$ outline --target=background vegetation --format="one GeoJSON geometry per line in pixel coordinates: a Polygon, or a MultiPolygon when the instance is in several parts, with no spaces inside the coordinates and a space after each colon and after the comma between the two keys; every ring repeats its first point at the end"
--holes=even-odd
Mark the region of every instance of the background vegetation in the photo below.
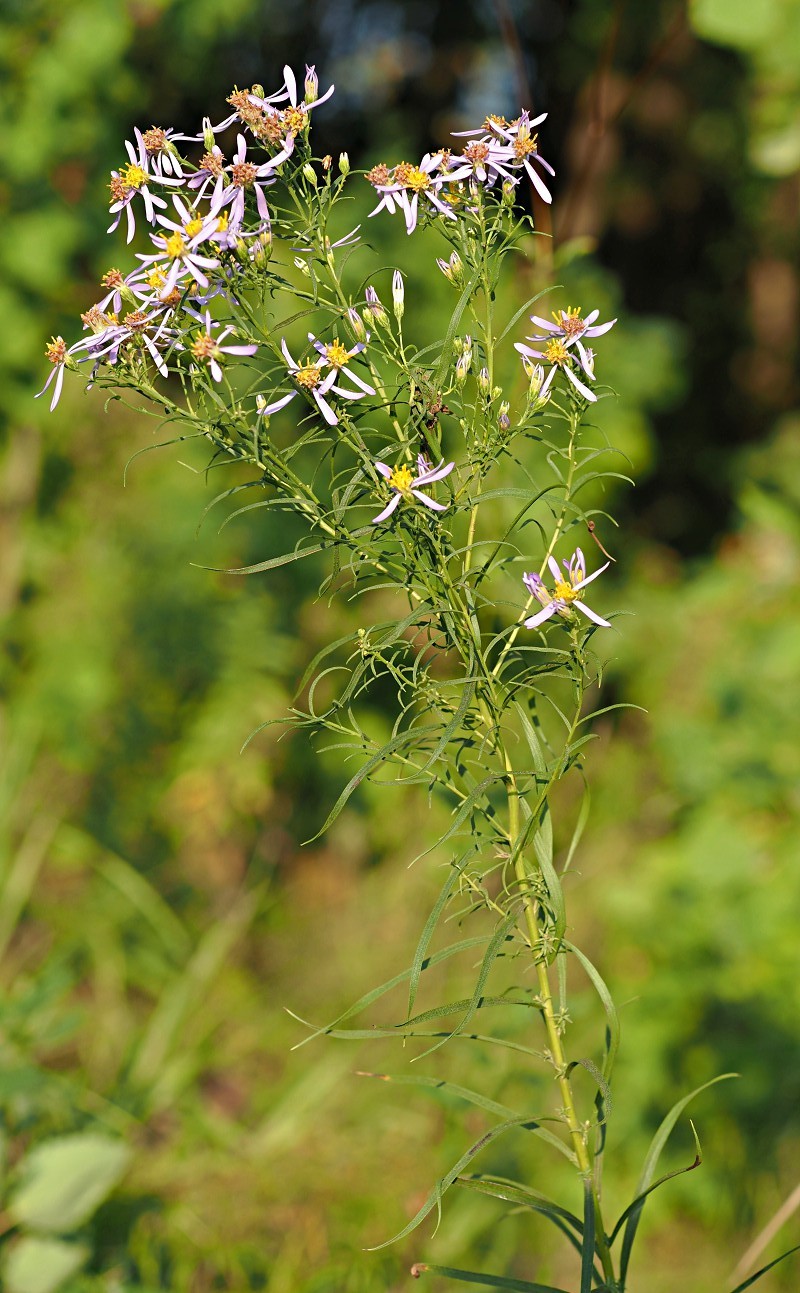
{"type": "MultiPolygon", "coordinates": [[[[704,1165],[656,1196],[639,1258],[641,1292],[726,1290],[732,1268],[799,1184],[800,1016],[798,992],[800,620],[800,396],[797,383],[800,124],[800,10],[793,0],[629,0],[425,0],[315,0],[289,7],[272,0],[6,0],[0,20],[3,239],[0,243],[0,498],[0,1106],[3,1115],[4,1279],[12,1293],[267,1289],[271,1293],[377,1293],[408,1288],[413,1259],[492,1265],[558,1283],[561,1261],[528,1218],[501,1220],[486,1200],[452,1196],[440,1234],[375,1254],[361,1251],[399,1228],[465,1141],[463,1111],[353,1074],[399,1064],[395,1053],[328,1041],[292,1053],[303,1032],[282,1007],[321,1022],[408,963],[438,868],[407,870],[409,833],[423,822],[423,803],[367,787],[323,841],[300,848],[342,786],[338,761],[266,732],[238,753],[253,728],[282,713],[308,658],[348,626],[349,608],[316,601],[318,569],[237,580],[204,569],[254,561],[271,551],[270,520],[195,527],[218,485],[176,449],[124,463],[153,440],[140,418],[69,383],[56,416],[31,402],[44,377],[43,345],[53,331],[72,339],[120,245],[106,238],[108,177],[134,124],[196,129],[204,112],[221,116],[232,85],[279,84],[282,63],[313,62],[338,93],[316,125],[321,151],[347,148],[355,165],[415,156],[492,111],[513,115],[521,101],[550,112],[541,147],[558,171],[554,211],[535,213],[554,238],[533,248],[525,284],[563,283],[563,297],[621,315],[604,351],[604,372],[622,396],[602,409],[611,436],[628,454],[640,486],[613,499],[621,530],[602,537],[617,558],[618,602],[635,612],[613,639],[608,695],[646,707],[606,727],[592,760],[593,812],[570,902],[584,942],[626,1008],[612,1135],[624,1187],[630,1192],[649,1133],[679,1093],[725,1070],[742,1074],[697,1103],[704,1165]],[[96,1199],[30,1199],[35,1184],[68,1191],[87,1160],[105,1185],[96,1199]],[[36,1159],[57,1141],[74,1162],[36,1159]]],[[[427,252],[408,294],[434,333],[447,284],[429,281],[427,252]]],[[[376,221],[370,232],[388,263],[401,229],[376,221]]],[[[789,1260],[759,1287],[794,1290],[798,1271],[789,1260]]],[[[763,1259],[798,1239],[796,1214],[763,1259]]],[[[689,1132],[673,1148],[675,1167],[692,1158],[689,1132]]]]}

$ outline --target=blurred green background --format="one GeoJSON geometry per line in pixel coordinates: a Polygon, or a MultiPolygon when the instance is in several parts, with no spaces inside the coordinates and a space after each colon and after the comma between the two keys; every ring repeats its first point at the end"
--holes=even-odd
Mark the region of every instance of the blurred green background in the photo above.
{"type": "MultiPolygon", "coordinates": [[[[541,149],[557,170],[554,211],[535,214],[553,238],[528,275],[564,284],[564,298],[621,317],[605,348],[603,376],[622,394],[600,410],[610,437],[628,454],[639,487],[608,498],[622,529],[603,538],[617,557],[615,603],[633,610],[612,643],[607,696],[645,707],[602,722],[590,762],[594,810],[569,893],[576,940],[598,962],[623,1008],[623,1045],[610,1141],[620,1207],[632,1191],[649,1135],[681,1093],[725,1070],[742,1076],[705,1094],[694,1108],[706,1161],[656,1195],[643,1227],[634,1293],[727,1290],[737,1262],[798,1186],[800,1074],[800,730],[798,276],[800,205],[800,7],[795,0],[475,0],[312,0],[290,6],[267,0],[5,0],[0,11],[0,213],[0,420],[0,1075],[3,1281],[10,1293],[247,1290],[281,1293],[380,1293],[411,1288],[410,1263],[423,1258],[561,1283],[575,1276],[539,1225],[469,1195],[448,1195],[443,1226],[376,1254],[362,1251],[398,1230],[484,1122],[426,1094],[353,1076],[406,1063],[398,1049],[323,1041],[292,1053],[304,1033],[283,1007],[320,1023],[407,964],[441,874],[434,861],[406,870],[425,804],[367,786],[325,839],[300,848],[342,787],[341,764],[270,728],[239,753],[254,727],[283,713],[310,655],[351,626],[352,609],[315,600],[319,569],[235,579],[206,570],[269,556],[278,541],[260,511],[223,529],[198,519],[219,487],[196,457],[174,448],[125,462],[157,439],[149,422],[68,380],[56,414],[31,399],[46,377],[43,346],[53,332],[75,340],[101,274],[131,254],[107,235],[107,180],[135,123],[196,131],[204,113],[220,120],[233,85],[280,85],[282,63],[313,63],[338,93],[315,119],[317,152],[348,150],[356,166],[413,157],[494,111],[514,116],[522,100],[549,112],[541,149]],[[107,1190],[68,1223],[25,1224],[20,1193],[36,1147],[79,1135],[81,1154],[121,1138],[131,1159],[106,1163],[107,1190]]],[[[414,286],[430,330],[449,305],[445,282],[431,284],[428,242],[414,286]]],[[[510,1145],[497,1164],[541,1177],[552,1163],[510,1145]]],[[[397,221],[375,229],[385,264],[408,254],[397,221]]],[[[765,1261],[800,1237],[800,1214],[790,1215],[781,1234],[759,1245],[765,1261]]],[[[597,1037],[594,1004],[576,997],[575,1034],[597,1037]]],[[[760,1284],[765,1292],[798,1288],[792,1259],[760,1284]]],[[[692,1161],[690,1133],[683,1128],[667,1166],[692,1161]]],[[[511,1069],[473,1077],[487,1088],[518,1080],[511,1069]]],[[[436,1062],[462,1074],[457,1054],[436,1062]]]]}

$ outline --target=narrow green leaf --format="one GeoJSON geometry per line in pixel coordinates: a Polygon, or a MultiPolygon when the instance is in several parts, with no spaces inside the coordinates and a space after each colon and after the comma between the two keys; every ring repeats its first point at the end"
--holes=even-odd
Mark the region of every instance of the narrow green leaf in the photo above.
{"type": "MultiPolygon", "coordinates": [[[[518,914],[514,909],[497,926],[484,954],[473,994],[464,1016],[450,1035],[453,1036],[466,1026],[477,1010],[481,999],[486,981],[497,956],[510,931],[517,924],[518,914]]],[[[443,1038],[415,1059],[420,1059],[442,1047],[449,1038],[443,1038]]]]}
{"type": "Polygon", "coordinates": [[[522,1116],[516,1111],[468,1088],[440,1079],[424,1075],[401,1074],[397,1075],[376,1073],[360,1072],[358,1076],[374,1078],[396,1086],[401,1085],[416,1086],[454,1096],[483,1109],[487,1112],[505,1120],[517,1119],[522,1116]]]}
{"type": "Polygon", "coordinates": [[[631,1251],[640,1219],[646,1195],[652,1182],[658,1160],[665,1145],[681,1113],[695,1097],[717,1083],[739,1075],[732,1073],[727,1073],[710,1080],[695,1089],[676,1103],[664,1118],[651,1142],[636,1189],[636,1194],[641,1200],[628,1216],[623,1239],[620,1261],[620,1279],[623,1286],[626,1280],[631,1251]]]}
{"type": "MultiPolygon", "coordinates": [[[[583,1231],[583,1223],[577,1216],[532,1188],[497,1177],[489,1176],[473,1176],[471,1177],[459,1177],[456,1183],[463,1187],[538,1211],[566,1225],[562,1228],[570,1227],[580,1236],[583,1231]]],[[[568,1232],[580,1252],[580,1244],[576,1242],[575,1235],[568,1232]]]]}
{"type": "Polygon", "coordinates": [[[588,821],[591,804],[591,797],[589,785],[585,783],[581,805],[563,867],[561,872],[562,876],[568,871],[570,867],[588,821]]]}
{"type": "MultiPolygon", "coordinates": [[[[407,980],[411,973],[411,969],[406,969],[365,994],[329,1024],[321,1027],[316,1027],[312,1033],[292,1048],[296,1050],[323,1035],[330,1034],[342,1023],[360,1013],[375,1001],[407,980]]],[[[485,944],[488,940],[488,936],[473,936],[441,950],[425,960],[422,965],[423,970],[430,968],[444,960],[463,951],[485,944]]],[[[287,1012],[294,1018],[300,1018],[291,1011],[287,1012]]]]}
{"type": "Polygon", "coordinates": [[[605,1079],[609,1082],[620,1040],[620,1026],[617,1012],[609,990],[599,972],[586,955],[576,946],[565,940],[564,947],[577,958],[596,990],[605,1010],[607,1026],[606,1052],[602,1071],[605,1079]]]}
{"type": "Polygon", "coordinates": [[[785,1252],[762,1268],[743,1282],[736,1286],[730,1293],[743,1293],[744,1290],[750,1287],[772,1268],[782,1262],[789,1256],[796,1252],[800,1251],[800,1243],[785,1252]]]}
{"type": "MultiPolygon", "coordinates": [[[[437,1183],[415,1215],[404,1228],[391,1238],[378,1245],[370,1247],[367,1251],[378,1251],[404,1238],[418,1226],[435,1207],[441,1216],[441,1202],[445,1192],[482,1150],[514,1127],[525,1127],[540,1134],[545,1131],[536,1119],[530,1117],[504,1121],[486,1133],[466,1151],[458,1161],[437,1183]]],[[[572,1161],[573,1156],[564,1144],[549,1132],[544,1138],[549,1139],[572,1161]]]]}
{"type": "Polygon", "coordinates": [[[321,828],[304,843],[308,844],[322,836],[339,815],[345,805],[356,789],[371,773],[376,768],[404,746],[418,742],[423,735],[439,730],[436,724],[430,724],[423,727],[406,730],[395,736],[365,762],[348,783],[337,799],[321,828]]]}
{"type": "Polygon", "coordinates": [[[417,1278],[424,1273],[431,1273],[444,1276],[464,1282],[492,1288],[508,1290],[512,1293],[568,1293],[559,1287],[511,1278],[473,1272],[427,1263],[417,1263],[411,1270],[411,1275],[417,1278]]]}
{"type": "Polygon", "coordinates": [[[457,882],[476,850],[472,846],[452,865],[446,881],[424,927],[416,948],[411,968],[409,982],[409,992],[407,1014],[410,1019],[416,998],[423,965],[434,930],[457,882]]]}
{"type": "Polygon", "coordinates": [[[593,1191],[590,1183],[584,1180],[584,1218],[581,1257],[581,1270],[580,1293],[591,1293],[594,1273],[595,1238],[595,1212],[593,1191]]]}
{"type": "Polygon", "coordinates": [[[647,1190],[634,1198],[618,1219],[611,1234],[609,1243],[613,1243],[623,1223],[637,1209],[641,1210],[644,1199],[669,1180],[693,1170],[702,1164],[702,1156],[700,1144],[694,1124],[690,1121],[690,1125],[695,1142],[696,1155],[692,1163],[664,1174],[649,1186],[647,1190]]]}

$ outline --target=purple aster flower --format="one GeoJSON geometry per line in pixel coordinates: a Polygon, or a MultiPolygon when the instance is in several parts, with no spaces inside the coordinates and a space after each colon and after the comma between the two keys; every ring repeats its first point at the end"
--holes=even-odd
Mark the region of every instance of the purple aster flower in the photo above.
{"type": "Polygon", "coordinates": [[[538,153],[537,136],[532,129],[546,118],[546,113],[532,120],[526,110],[511,124],[504,126],[498,124],[495,128],[500,137],[510,144],[513,159],[517,166],[523,166],[541,199],[548,204],[552,202],[552,196],[532,164],[534,161],[551,175],[555,175],[554,168],[538,153]]]}
{"type": "Polygon", "coordinates": [[[441,512],[446,510],[447,504],[438,503],[423,493],[419,487],[433,483],[444,478],[453,470],[455,463],[451,462],[444,466],[444,458],[436,469],[430,466],[424,454],[418,456],[416,477],[408,465],[404,464],[391,468],[385,462],[375,461],[375,468],[386,480],[395,493],[388,505],[371,522],[376,525],[387,519],[396,509],[403,500],[408,500],[413,496],[431,510],[441,512]]]}
{"type": "Polygon", "coordinates": [[[45,352],[46,357],[53,367],[42,389],[36,394],[35,398],[39,398],[54,382],[55,386],[50,406],[50,411],[54,410],[60,399],[63,384],[64,372],[67,367],[76,368],[78,362],[82,362],[89,358],[88,354],[83,355],[81,360],[76,361],[75,356],[87,350],[92,338],[85,338],[68,348],[63,338],[60,336],[52,338],[46,347],[45,352]]]}
{"type": "MultiPolygon", "coordinates": [[[[326,376],[322,377],[322,369],[330,362],[326,356],[300,366],[292,357],[283,339],[281,346],[290,373],[296,384],[296,388],[268,405],[263,402],[263,396],[259,401],[259,412],[263,415],[271,415],[287,405],[302,390],[313,399],[326,422],[332,426],[337,425],[339,420],[333,409],[325,397],[330,390],[347,399],[363,398],[364,391],[350,391],[335,384],[339,371],[338,367],[332,365],[326,376]]],[[[360,380],[359,385],[366,386],[360,380]]],[[[354,374],[347,374],[353,378],[354,374]]]]}
{"type": "MultiPolygon", "coordinates": [[[[182,160],[175,146],[175,142],[197,142],[195,137],[176,133],[174,129],[153,126],[141,134],[141,139],[148,156],[152,161],[154,173],[163,179],[165,171],[168,176],[173,176],[180,180],[184,178],[182,160]]],[[[138,130],[134,132],[139,136],[138,130]]]]}
{"type": "Polygon", "coordinates": [[[324,360],[325,364],[337,372],[346,374],[350,380],[366,394],[375,395],[375,389],[349,368],[349,361],[364,350],[369,339],[369,334],[348,351],[338,338],[326,344],[317,339],[313,334],[309,332],[308,339],[324,360]]]}
{"type": "Polygon", "coordinates": [[[538,627],[555,614],[569,619],[573,605],[598,626],[610,627],[610,622],[601,617],[584,604],[581,594],[583,589],[609,567],[610,561],[587,577],[584,556],[581,549],[577,548],[568,562],[563,563],[566,573],[565,577],[552,555],[547,559],[554,581],[554,590],[552,594],[548,592],[540,576],[534,573],[523,574],[523,582],[530,593],[543,606],[543,610],[524,621],[524,627],[530,629],[538,627]]]}
{"type": "Polygon", "coordinates": [[[210,213],[204,218],[188,208],[176,194],[172,200],[180,220],[180,224],[159,215],[157,223],[174,232],[168,235],[151,234],[152,241],[159,250],[159,254],[155,256],[138,255],[144,266],[167,260],[172,260],[161,294],[162,299],[168,297],[181,279],[190,276],[202,287],[208,287],[208,280],[203,270],[219,267],[219,260],[198,254],[198,248],[213,237],[217,230],[217,213],[210,213]]]}
{"type": "Polygon", "coordinates": [[[121,171],[111,171],[112,178],[109,186],[112,200],[108,211],[116,217],[108,229],[109,233],[114,232],[120,223],[124,211],[127,217],[127,242],[131,242],[135,233],[135,217],[132,205],[133,198],[137,193],[141,193],[148,222],[152,225],[156,220],[156,207],[163,208],[167,205],[163,198],[151,192],[149,184],[153,182],[174,186],[183,183],[182,178],[164,176],[153,164],[140,131],[135,127],[138,148],[126,140],[125,145],[130,161],[121,171]]]}
{"type": "Polygon", "coordinates": [[[168,368],[161,352],[165,349],[171,349],[176,345],[178,333],[176,329],[167,327],[174,310],[162,304],[154,309],[129,311],[121,321],[105,328],[87,342],[88,356],[98,364],[101,359],[112,365],[118,363],[120,352],[123,348],[129,351],[144,348],[149,354],[160,374],[164,377],[168,376],[168,368]]]}
{"type": "Polygon", "coordinates": [[[257,352],[258,348],[257,344],[235,345],[222,345],[223,340],[235,331],[233,325],[226,325],[215,338],[213,331],[221,326],[218,322],[212,321],[209,309],[201,315],[192,310],[186,311],[202,324],[202,328],[196,334],[189,348],[191,355],[200,363],[208,365],[213,379],[217,382],[221,382],[223,374],[219,361],[223,355],[251,356],[257,352]]]}
{"type": "Polygon", "coordinates": [[[514,152],[512,147],[496,139],[487,138],[482,140],[475,140],[466,146],[461,155],[450,160],[450,168],[448,172],[448,182],[455,182],[465,180],[491,185],[500,178],[509,180],[512,184],[516,182],[508,167],[514,163],[514,152]]]}
{"type": "Polygon", "coordinates": [[[439,213],[455,220],[454,212],[438,197],[438,191],[452,180],[441,169],[445,161],[445,153],[441,151],[434,154],[425,154],[418,167],[402,161],[391,170],[381,163],[366,174],[366,178],[381,196],[381,200],[370,214],[374,215],[384,208],[393,214],[399,207],[404,213],[407,232],[412,233],[416,227],[419,211],[419,200],[422,195],[439,213]]]}
{"type": "Polygon", "coordinates": [[[539,392],[541,399],[547,395],[557,368],[561,367],[574,387],[588,400],[594,402],[597,396],[578,378],[573,366],[573,360],[590,380],[595,380],[593,351],[583,345],[582,338],[602,335],[612,327],[617,320],[602,324],[594,324],[600,312],[594,309],[584,320],[580,316],[580,308],[570,307],[555,314],[553,324],[538,316],[531,316],[531,321],[544,330],[544,334],[527,338],[535,342],[546,342],[543,350],[534,349],[522,343],[515,343],[515,348],[522,354],[524,362],[531,359],[543,359],[552,366],[539,392]],[[572,346],[578,355],[569,353],[572,346]]]}
{"type": "Polygon", "coordinates": [[[237,230],[243,223],[245,208],[245,190],[251,187],[255,190],[257,210],[263,222],[269,222],[269,212],[264,191],[265,186],[274,183],[276,178],[272,173],[290,153],[285,149],[265,163],[259,166],[246,160],[247,144],[243,135],[239,134],[237,138],[237,148],[230,170],[230,183],[220,190],[219,181],[211,205],[210,215],[217,216],[223,205],[230,203],[230,225],[237,230]]]}

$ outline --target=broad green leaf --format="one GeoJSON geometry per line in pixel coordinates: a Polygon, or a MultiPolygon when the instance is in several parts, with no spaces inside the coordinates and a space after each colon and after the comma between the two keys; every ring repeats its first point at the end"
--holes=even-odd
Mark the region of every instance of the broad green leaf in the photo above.
{"type": "Polygon", "coordinates": [[[126,1171],[132,1157],[130,1148],[122,1142],[97,1133],[80,1133],[44,1142],[32,1150],[24,1159],[21,1168],[22,1180],[12,1194],[7,1210],[14,1221],[36,1230],[60,1234],[67,1233],[84,1224],[115,1187],[126,1171]]]}
{"type": "Polygon", "coordinates": [[[25,1236],[8,1249],[3,1265],[3,1287],[7,1293],[53,1293],[71,1276],[76,1273],[88,1258],[90,1250],[86,1245],[66,1242],[58,1239],[25,1236]]]}

